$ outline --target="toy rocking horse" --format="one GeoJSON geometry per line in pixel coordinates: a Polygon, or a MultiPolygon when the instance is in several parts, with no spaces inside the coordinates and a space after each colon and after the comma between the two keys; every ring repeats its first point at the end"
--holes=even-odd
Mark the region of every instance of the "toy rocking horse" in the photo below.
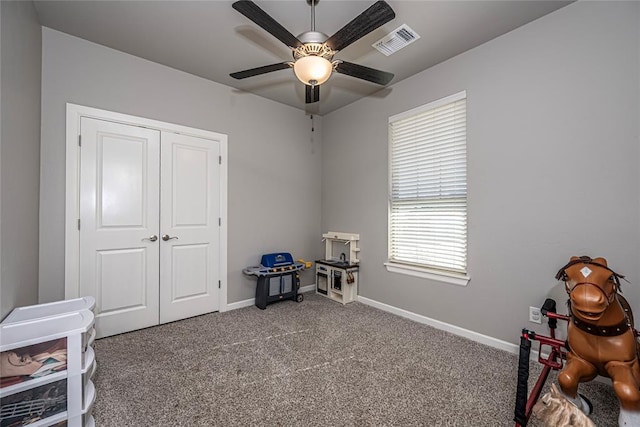
{"type": "Polygon", "coordinates": [[[564,281],[569,298],[569,311],[567,363],[557,377],[564,396],[589,415],[592,406],[577,392],[579,383],[593,380],[598,375],[611,378],[614,391],[620,402],[619,426],[640,426],[640,365],[638,359],[638,347],[631,308],[625,298],[618,293],[622,276],[609,268],[605,258],[573,257],[556,275],[556,279],[564,281]]]}

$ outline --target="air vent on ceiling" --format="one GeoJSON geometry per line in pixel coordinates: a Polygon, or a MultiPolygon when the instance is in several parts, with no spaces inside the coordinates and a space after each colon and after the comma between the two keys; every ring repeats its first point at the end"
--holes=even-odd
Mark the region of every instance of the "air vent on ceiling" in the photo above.
{"type": "Polygon", "coordinates": [[[388,56],[396,52],[420,38],[418,34],[405,24],[404,24],[393,31],[372,45],[372,46],[385,55],[388,56]]]}

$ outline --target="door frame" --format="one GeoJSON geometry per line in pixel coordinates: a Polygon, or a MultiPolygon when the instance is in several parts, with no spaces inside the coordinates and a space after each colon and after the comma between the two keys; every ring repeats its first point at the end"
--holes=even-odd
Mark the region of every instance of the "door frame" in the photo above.
{"type": "Polygon", "coordinates": [[[220,240],[219,245],[220,267],[219,312],[228,311],[227,296],[227,204],[228,165],[227,135],[205,130],[99,109],[75,104],[66,103],[66,190],[65,213],[65,299],[79,298],[79,280],[80,266],[79,262],[80,248],[80,233],[78,227],[78,223],[80,216],[80,180],[80,152],[79,139],[81,118],[86,117],[129,125],[137,126],[192,136],[217,141],[220,145],[220,190],[219,194],[220,210],[220,240]]]}

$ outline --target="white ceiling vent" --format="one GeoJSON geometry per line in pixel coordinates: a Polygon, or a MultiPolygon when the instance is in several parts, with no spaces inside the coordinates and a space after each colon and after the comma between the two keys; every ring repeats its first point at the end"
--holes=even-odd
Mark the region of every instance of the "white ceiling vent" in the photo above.
{"type": "Polygon", "coordinates": [[[399,27],[372,45],[372,46],[385,55],[388,56],[396,52],[420,38],[418,34],[405,24],[399,27]]]}

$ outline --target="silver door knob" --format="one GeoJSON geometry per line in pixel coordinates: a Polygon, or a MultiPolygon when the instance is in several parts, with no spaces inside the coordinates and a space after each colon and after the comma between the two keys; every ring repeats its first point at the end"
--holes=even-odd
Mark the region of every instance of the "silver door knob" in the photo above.
{"type": "Polygon", "coordinates": [[[172,237],[167,234],[164,234],[162,237],[162,239],[163,241],[167,241],[173,239],[178,239],[178,237],[174,236],[172,237]]]}
{"type": "Polygon", "coordinates": [[[152,242],[154,242],[158,240],[158,237],[156,235],[152,235],[152,236],[145,238],[141,239],[144,240],[148,240],[152,242]]]}

